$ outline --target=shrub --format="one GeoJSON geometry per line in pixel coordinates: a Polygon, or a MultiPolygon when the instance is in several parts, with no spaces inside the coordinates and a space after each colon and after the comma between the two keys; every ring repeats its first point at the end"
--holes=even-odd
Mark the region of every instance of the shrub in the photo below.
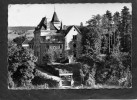
{"type": "Polygon", "coordinates": [[[8,48],[8,57],[9,55],[8,60],[9,65],[8,68],[8,72],[11,72],[11,77],[14,83],[14,86],[20,87],[21,86],[26,86],[30,84],[31,82],[31,78],[32,80],[34,76],[33,73],[35,67],[34,60],[35,57],[33,55],[30,50],[22,48],[23,47],[17,46],[12,46],[8,48]]]}
{"type": "Polygon", "coordinates": [[[37,66],[43,69],[43,71],[49,72],[51,74],[57,76],[59,76],[59,71],[55,69],[55,67],[51,65],[44,64],[39,66],[37,66]]]}
{"type": "Polygon", "coordinates": [[[35,86],[39,87],[40,85],[40,87],[44,85],[45,86],[47,86],[44,88],[53,88],[58,87],[58,84],[60,84],[56,81],[51,79],[47,79],[41,76],[35,76],[33,80],[32,78],[32,84],[35,86]]]}
{"type": "Polygon", "coordinates": [[[12,73],[10,72],[8,72],[8,85],[9,87],[7,88],[14,88],[15,87],[14,84],[13,80],[11,76],[12,73]]]}
{"type": "Polygon", "coordinates": [[[42,60],[43,60],[43,64],[46,65],[48,64],[46,63],[51,63],[50,53],[45,53],[42,60]]]}

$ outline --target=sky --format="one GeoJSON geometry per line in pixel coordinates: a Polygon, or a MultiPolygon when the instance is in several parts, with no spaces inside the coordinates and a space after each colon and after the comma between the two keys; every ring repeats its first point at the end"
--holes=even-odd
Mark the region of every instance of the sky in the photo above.
{"type": "Polygon", "coordinates": [[[121,11],[125,5],[126,6],[128,7],[130,12],[132,12],[132,7],[131,3],[87,3],[83,4],[78,3],[80,4],[9,4],[8,7],[8,26],[37,26],[40,22],[42,18],[46,16],[49,20],[52,18],[54,11],[55,10],[60,21],[62,21],[63,25],[80,25],[81,21],[82,22],[84,26],[88,20],[92,18],[93,15],[97,15],[98,14],[103,15],[108,10],[112,12],[113,15],[116,11],[121,12],[121,11]]]}

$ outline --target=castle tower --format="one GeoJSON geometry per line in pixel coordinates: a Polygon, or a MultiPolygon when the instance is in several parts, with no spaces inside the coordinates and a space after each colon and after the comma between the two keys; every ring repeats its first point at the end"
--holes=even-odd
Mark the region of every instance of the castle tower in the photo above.
{"type": "Polygon", "coordinates": [[[50,29],[53,30],[60,30],[61,28],[61,22],[59,20],[57,15],[55,11],[54,12],[51,22],[50,29]]]}
{"type": "Polygon", "coordinates": [[[53,15],[52,20],[47,19],[49,18],[43,17],[42,19],[38,26],[36,28],[34,32],[34,50],[35,56],[39,59],[37,60],[38,62],[36,63],[41,64],[45,63],[43,61],[44,54],[49,54],[50,58],[50,60],[54,62],[55,61],[58,59],[63,58],[64,56],[64,36],[61,32],[60,30],[62,30],[62,22],[60,21],[59,20],[57,15],[55,11],[54,11],[53,15]]]}
{"type": "MultiPolygon", "coordinates": [[[[36,28],[34,32],[34,55],[39,58],[40,56],[40,30],[36,28]]],[[[40,62],[38,58],[38,64],[40,62]]]]}

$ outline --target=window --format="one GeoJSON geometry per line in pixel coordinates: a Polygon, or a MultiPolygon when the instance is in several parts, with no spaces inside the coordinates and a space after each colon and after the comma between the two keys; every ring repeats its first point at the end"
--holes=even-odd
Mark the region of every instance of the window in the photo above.
{"type": "Polygon", "coordinates": [[[60,45],[60,49],[62,49],[62,45],[60,45]]]}
{"type": "Polygon", "coordinates": [[[43,41],[45,41],[45,36],[42,36],[43,41]]]}
{"type": "Polygon", "coordinates": [[[76,40],[77,38],[77,36],[75,35],[73,35],[73,40],[76,40]]]}
{"type": "Polygon", "coordinates": [[[60,58],[62,58],[62,54],[60,54],[60,58]]]}
{"type": "Polygon", "coordinates": [[[76,57],[76,53],[75,52],[73,56],[76,57]]]}
{"type": "Polygon", "coordinates": [[[73,47],[76,48],[76,44],[74,42],[73,47]]]}
{"type": "Polygon", "coordinates": [[[47,45],[47,49],[49,49],[49,45],[47,45]]]}

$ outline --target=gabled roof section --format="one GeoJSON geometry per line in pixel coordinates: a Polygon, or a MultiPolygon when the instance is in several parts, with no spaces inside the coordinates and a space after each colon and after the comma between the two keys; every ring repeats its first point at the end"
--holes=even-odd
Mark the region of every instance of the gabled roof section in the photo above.
{"type": "Polygon", "coordinates": [[[65,33],[66,36],[70,30],[73,26],[69,26],[68,28],[67,26],[67,29],[65,33]]]}
{"type": "Polygon", "coordinates": [[[56,13],[57,12],[54,12],[51,22],[60,22],[56,13]]]}
{"type": "Polygon", "coordinates": [[[77,31],[78,33],[82,33],[81,32],[78,28],[77,26],[73,25],[71,26],[69,26],[66,31],[65,33],[65,37],[71,29],[73,26],[77,31]]]}
{"type": "Polygon", "coordinates": [[[73,25],[76,30],[80,33],[82,32],[78,29],[79,28],[73,25]]]}
{"type": "Polygon", "coordinates": [[[45,30],[47,29],[47,25],[45,25],[46,19],[46,17],[43,17],[39,24],[36,28],[37,29],[41,29],[43,26],[45,30]]]}

